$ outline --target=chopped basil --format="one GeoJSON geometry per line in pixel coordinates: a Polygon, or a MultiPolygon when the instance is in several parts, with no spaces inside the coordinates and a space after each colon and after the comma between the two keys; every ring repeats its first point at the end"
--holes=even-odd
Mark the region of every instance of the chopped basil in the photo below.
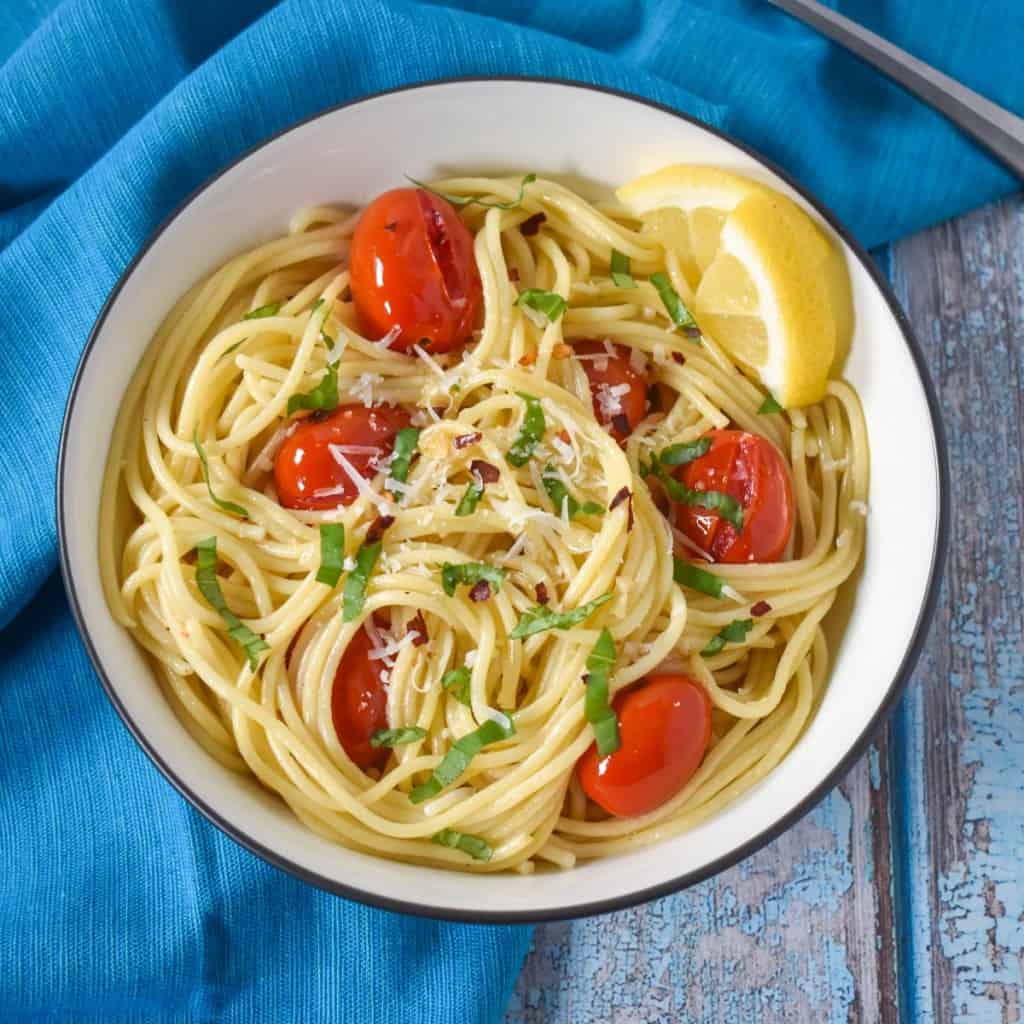
{"type": "Polygon", "coordinates": [[[507,717],[507,726],[497,720],[491,718],[484,722],[475,730],[456,741],[433,772],[428,781],[412,789],[409,800],[416,805],[435,795],[462,775],[471,761],[485,746],[508,738],[515,734],[515,726],[512,717],[507,717]]]}
{"type": "Polygon", "coordinates": [[[708,657],[718,653],[725,647],[726,643],[742,643],[754,624],[752,619],[733,620],[716,634],[700,652],[702,656],[708,657]]]}
{"type": "Polygon", "coordinates": [[[659,456],[660,464],[671,466],[683,465],[703,456],[709,451],[712,443],[710,437],[703,437],[693,441],[671,445],[662,450],[659,456]]]}
{"type": "Polygon", "coordinates": [[[510,639],[521,639],[551,629],[567,630],[581,623],[591,616],[596,610],[612,598],[613,594],[607,593],[577,608],[564,612],[559,612],[542,605],[533,606],[521,614],[518,622],[509,635],[510,639]]]}
{"type": "Polygon", "coordinates": [[[738,531],[743,529],[743,508],[735,498],[723,492],[711,490],[705,491],[688,488],[664,470],[657,454],[652,452],[650,466],[641,467],[641,476],[655,475],[661,481],[669,498],[676,502],[704,508],[717,513],[738,531]]]}
{"type": "Polygon", "coordinates": [[[338,406],[338,393],[337,370],[336,365],[330,363],[325,370],[324,374],[319,383],[309,393],[297,393],[290,396],[287,405],[287,414],[290,415],[300,409],[332,411],[338,406]]]}
{"type": "Polygon", "coordinates": [[[426,737],[427,731],[419,726],[378,730],[370,736],[370,745],[375,748],[390,747],[412,743],[420,740],[426,737]]]}
{"type": "Polygon", "coordinates": [[[245,314],[242,319],[247,320],[265,318],[275,316],[280,310],[282,304],[279,302],[273,302],[262,306],[245,314]]]}
{"type": "Polygon", "coordinates": [[[679,295],[672,286],[666,274],[658,272],[650,276],[650,281],[654,285],[671,320],[676,327],[682,329],[686,332],[699,331],[698,324],[683,302],[679,295]]]}
{"type": "Polygon", "coordinates": [[[364,606],[368,582],[381,552],[381,541],[360,546],[356,556],[356,565],[346,578],[343,595],[343,622],[351,622],[358,618],[364,606]]]}
{"type": "Polygon", "coordinates": [[[593,501],[588,501],[581,503],[571,495],[553,466],[549,464],[545,466],[542,476],[542,483],[545,491],[554,504],[556,514],[561,515],[563,508],[567,508],[567,515],[570,520],[574,519],[578,514],[589,515],[601,515],[606,511],[603,505],[593,501]]]}
{"type": "Polygon", "coordinates": [[[463,666],[446,672],[442,678],[442,685],[445,690],[449,691],[456,700],[466,706],[471,706],[470,693],[471,673],[468,667],[463,666]]]}
{"type": "Polygon", "coordinates": [[[320,336],[329,351],[333,351],[336,343],[334,338],[331,337],[325,330],[321,329],[320,336]]]}
{"type": "Polygon", "coordinates": [[[344,525],[340,523],[321,523],[319,527],[320,541],[320,564],[316,576],[317,580],[333,588],[338,582],[343,569],[345,536],[344,525]]]}
{"type": "Polygon", "coordinates": [[[775,397],[769,392],[760,406],[757,411],[758,414],[774,414],[784,412],[784,408],[779,403],[775,397]]]}
{"type": "Polygon", "coordinates": [[[717,598],[723,598],[724,581],[714,574],[680,559],[674,559],[674,568],[673,575],[674,581],[682,585],[717,598]]]}
{"type": "Polygon", "coordinates": [[[204,449],[198,438],[198,425],[194,432],[193,441],[201,463],[202,474],[210,497],[216,506],[227,512],[243,517],[248,518],[249,514],[246,508],[233,502],[219,498],[214,492],[211,484],[208,460],[204,449]]]}
{"type": "Polygon", "coordinates": [[[595,734],[598,754],[602,757],[619,749],[620,741],[617,717],[609,701],[608,675],[614,666],[617,654],[613,638],[609,630],[604,628],[587,659],[586,692],[584,708],[586,717],[595,734]]]}
{"type": "Polygon", "coordinates": [[[197,554],[196,573],[195,577],[198,588],[207,601],[221,616],[228,627],[228,635],[245,650],[251,671],[255,671],[258,665],[260,653],[270,649],[269,645],[257,634],[247,626],[230,610],[222,593],[216,571],[217,563],[216,537],[209,537],[199,542],[196,547],[197,554]]]}
{"type": "Polygon", "coordinates": [[[472,857],[473,859],[486,862],[492,858],[493,852],[492,848],[485,840],[478,836],[446,828],[432,836],[432,842],[447,847],[458,849],[472,857]]]}
{"type": "Polygon", "coordinates": [[[564,312],[567,307],[567,301],[557,293],[534,288],[528,288],[521,292],[515,302],[515,306],[527,307],[541,313],[551,322],[555,322],[564,312]]]}
{"type": "Polygon", "coordinates": [[[484,493],[484,486],[481,482],[474,481],[468,485],[459,502],[454,513],[458,517],[465,517],[471,515],[476,509],[484,493]]]}
{"type": "Polygon", "coordinates": [[[400,430],[396,437],[393,450],[393,455],[388,474],[391,479],[403,483],[407,480],[412,459],[417,450],[420,431],[412,426],[400,430]]]}
{"type": "Polygon", "coordinates": [[[611,252],[610,269],[610,275],[614,283],[620,288],[631,289],[638,287],[636,282],[631,273],[631,265],[629,257],[613,248],[611,252]]]}
{"type": "Polygon", "coordinates": [[[529,461],[536,447],[542,439],[546,430],[546,420],[540,400],[533,396],[519,392],[519,396],[527,404],[519,433],[506,455],[506,461],[514,467],[521,467],[529,461]]]}
{"type": "Polygon", "coordinates": [[[499,592],[506,573],[504,569],[498,568],[485,563],[473,562],[454,564],[445,562],[441,572],[443,589],[448,596],[454,596],[456,589],[459,585],[473,586],[481,581],[485,581],[493,586],[495,593],[499,592]]]}
{"type": "Polygon", "coordinates": [[[476,204],[483,207],[504,210],[510,210],[520,205],[523,199],[525,187],[536,180],[536,174],[531,173],[524,176],[520,184],[518,196],[514,200],[506,202],[492,202],[473,197],[467,197],[441,192],[407,175],[406,178],[418,187],[437,195],[456,207],[464,207],[476,204]]]}

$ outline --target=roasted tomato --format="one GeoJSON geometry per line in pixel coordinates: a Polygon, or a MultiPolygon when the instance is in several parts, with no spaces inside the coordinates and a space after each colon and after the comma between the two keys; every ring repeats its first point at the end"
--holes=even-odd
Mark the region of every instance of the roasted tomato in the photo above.
{"type": "Polygon", "coordinates": [[[361,628],[356,633],[346,649],[336,671],[332,693],[332,720],[338,740],[353,763],[363,770],[373,767],[381,768],[386,762],[390,751],[386,747],[374,748],[369,740],[376,731],[388,728],[387,709],[387,690],[381,674],[385,671],[383,660],[370,660],[372,643],[366,628],[361,628]]]}
{"type": "Polygon", "coordinates": [[[764,437],[737,430],[715,430],[706,435],[712,442],[706,455],[678,468],[675,477],[689,489],[724,492],[734,498],[743,508],[742,529],[738,531],[714,511],[698,505],[676,503],[673,514],[676,525],[697,545],[721,563],[777,562],[785,551],[793,526],[793,495],[788,470],[778,450],[764,437]]]}
{"type": "Polygon", "coordinates": [[[383,193],[366,208],[356,228],[350,249],[351,294],[367,335],[383,336],[396,327],[400,333],[390,348],[403,352],[418,344],[435,354],[463,347],[477,325],[482,304],[482,284],[475,260],[473,236],[450,203],[425,189],[405,188],[383,193]]]}
{"type": "Polygon", "coordinates": [[[589,798],[613,815],[621,817],[639,816],[656,808],[677,794],[695,773],[705,754],[711,736],[711,704],[704,687],[686,675],[653,675],[644,682],[619,694],[612,705],[618,716],[621,746],[614,752],[601,758],[594,743],[579,761],[578,771],[582,787],[589,798]]]}
{"type": "Polygon", "coordinates": [[[586,357],[581,362],[590,385],[594,415],[617,441],[622,443],[646,414],[648,383],[644,374],[634,369],[630,362],[629,350],[621,346],[611,345],[613,352],[609,354],[604,344],[598,341],[586,340],[573,344],[575,353],[586,357]]]}
{"type": "Polygon", "coordinates": [[[356,485],[345,468],[342,459],[348,462],[361,476],[373,477],[374,463],[390,455],[396,434],[409,424],[409,414],[401,408],[384,404],[368,408],[361,405],[344,405],[325,415],[315,413],[300,421],[296,429],[285,441],[275,458],[274,475],[279,500],[283,507],[301,509],[327,509],[352,503],[358,494],[356,485]]]}

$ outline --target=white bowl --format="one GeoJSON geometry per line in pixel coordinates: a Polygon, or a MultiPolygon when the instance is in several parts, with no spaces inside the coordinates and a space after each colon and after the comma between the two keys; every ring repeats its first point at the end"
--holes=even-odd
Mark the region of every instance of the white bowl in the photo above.
{"type": "Polygon", "coordinates": [[[521,921],[580,916],[628,906],[680,889],[730,866],[779,834],[813,806],[843,775],[896,702],[918,655],[935,604],[948,529],[948,492],[945,451],[936,401],[919,348],[885,281],[866,255],[823,207],[765,160],[715,131],[650,102],[590,86],[545,80],[489,79],[449,81],[397,90],[344,105],[307,120],[248,153],[197,191],[155,233],[125,272],[101,312],[78,367],[61,438],[57,499],[63,574],[79,629],[108,695],[139,743],[172,784],[217,826],[261,857],[322,888],[390,909],[461,920],[521,921]],[[863,400],[871,445],[871,482],[866,555],[822,706],[807,731],[778,768],[731,806],[683,836],[622,856],[583,864],[571,871],[521,876],[468,875],[396,863],[344,849],[310,832],[270,793],[222,768],[194,742],[162,696],[141,651],[108,612],[101,589],[97,542],[102,473],[117,408],[137,363],[171,305],[191,284],[240,251],[283,232],[295,208],[312,203],[364,203],[381,191],[404,183],[404,173],[424,180],[448,171],[545,172],[609,189],[639,174],[682,161],[721,165],[754,176],[788,193],[831,225],[843,242],[852,277],[857,326],[847,373],[863,400]]]}

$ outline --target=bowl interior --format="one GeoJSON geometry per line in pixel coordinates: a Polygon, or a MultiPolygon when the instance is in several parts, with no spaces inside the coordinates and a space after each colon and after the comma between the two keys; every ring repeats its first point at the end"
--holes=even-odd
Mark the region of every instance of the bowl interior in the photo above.
{"type": "Polygon", "coordinates": [[[174,301],[196,280],[239,251],[283,232],[296,207],[319,202],[363,203],[384,189],[448,171],[545,172],[609,188],[671,162],[703,162],[729,167],[768,182],[813,207],[756,158],[710,131],[669,112],[616,94],[550,81],[487,80],[443,83],[386,94],[334,110],[291,130],[250,154],[204,188],[161,230],[124,278],[99,323],[83,360],[65,426],[58,496],[64,566],[79,622],[96,664],[120,712],[162,770],[213,820],[250,848],[311,881],[364,900],[416,912],[479,919],[567,916],[628,904],[705,876],[765,841],[826,788],[883,708],[889,705],[916,652],[940,543],[940,471],[938,445],[924,385],[908,339],[869,269],[846,245],[858,324],[846,372],[863,399],[871,446],[871,496],[866,555],[824,700],[813,723],[783,763],[755,788],[711,820],[679,838],[620,857],[583,864],[567,875],[475,876],[399,864],[349,851],[308,832],[277,799],[219,766],[192,740],[162,697],[146,662],[130,637],[109,617],[101,590],[96,539],[103,465],[119,401],[149,340],[174,301]]]}

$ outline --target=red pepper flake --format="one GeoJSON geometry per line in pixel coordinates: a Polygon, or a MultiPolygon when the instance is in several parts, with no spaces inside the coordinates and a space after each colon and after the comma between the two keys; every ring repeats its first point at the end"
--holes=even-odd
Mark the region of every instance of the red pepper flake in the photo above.
{"type": "Polygon", "coordinates": [[[538,604],[544,606],[548,604],[550,600],[550,595],[544,582],[538,582],[535,587],[535,591],[536,599],[538,604]]]}
{"type": "Polygon", "coordinates": [[[518,269],[514,267],[508,269],[508,277],[511,282],[518,282],[520,279],[520,273],[518,269]]]}
{"type": "Polygon", "coordinates": [[[566,444],[571,444],[571,438],[567,430],[563,429],[556,435],[561,441],[566,444]]]}
{"type": "Polygon", "coordinates": [[[553,356],[557,359],[564,359],[572,354],[573,350],[568,344],[562,343],[557,343],[553,349],[553,356]]]}
{"type": "Polygon", "coordinates": [[[524,366],[529,366],[536,363],[537,357],[536,353],[531,352],[523,355],[519,360],[519,365],[524,366]]]}
{"type": "Polygon", "coordinates": [[[469,592],[470,599],[475,602],[482,602],[488,600],[491,596],[491,588],[488,580],[480,580],[473,586],[469,592]]]}
{"type": "Polygon", "coordinates": [[[447,412],[448,406],[432,406],[433,411],[438,418],[443,418],[444,414],[447,412]]]}
{"type": "Polygon", "coordinates": [[[622,413],[611,416],[610,425],[614,431],[623,435],[627,435],[631,433],[631,426],[628,417],[622,413]]]}
{"type": "Polygon", "coordinates": [[[538,212],[525,220],[520,224],[519,229],[522,235],[528,237],[536,235],[540,227],[546,220],[546,215],[542,212],[538,212]]]}
{"type": "Polygon", "coordinates": [[[628,486],[623,486],[614,496],[609,506],[609,510],[614,510],[622,503],[631,497],[631,492],[628,486]]]}
{"type": "Polygon", "coordinates": [[[182,554],[181,561],[193,566],[198,560],[198,552],[196,548],[192,548],[183,555],[182,554]]]}
{"type": "Polygon", "coordinates": [[[751,608],[751,615],[755,617],[763,616],[772,610],[771,606],[767,601],[761,600],[754,604],[751,608]]]}
{"type": "Polygon", "coordinates": [[[456,450],[460,450],[470,446],[478,442],[482,439],[482,433],[477,431],[455,437],[453,444],[456,450]]]}
{"type": "Polygon", "coordinates": [[[413,634],[413,646],[422,646],[428,642],[428,637],[426,624],[421,611],[417,611],[416,615],[409,622],[406,632],[413,634]]]}
{"type": "Polygon", "coordinates": [[[500,478],[500,472],[497,467],[483,460],[473,459],[470,465],[470,471],[478,480],[482,484],[496,483],[500,478]]]}
{"type": "Polygon", "coordinates": [[[685,357],[682,353],[674,350],[671,354],[673,361],[680,365],[684,365],[686,361],[685,357]]]}
{"type": "Polygon", "coordinates": [[[219,577],[226,578],[230,577],[232,575],[233,571],[232,567],[226,562],[218,560],[215,572],[219,577]]]}
{"type": "Polygon", "coordinates": [[[386,531],[395,521],[395,516],[384,515],[378,517],[370,526],[367,531],[365,538],[364,543],[369,544],[373,544],[380,541],[386,531]]]}

